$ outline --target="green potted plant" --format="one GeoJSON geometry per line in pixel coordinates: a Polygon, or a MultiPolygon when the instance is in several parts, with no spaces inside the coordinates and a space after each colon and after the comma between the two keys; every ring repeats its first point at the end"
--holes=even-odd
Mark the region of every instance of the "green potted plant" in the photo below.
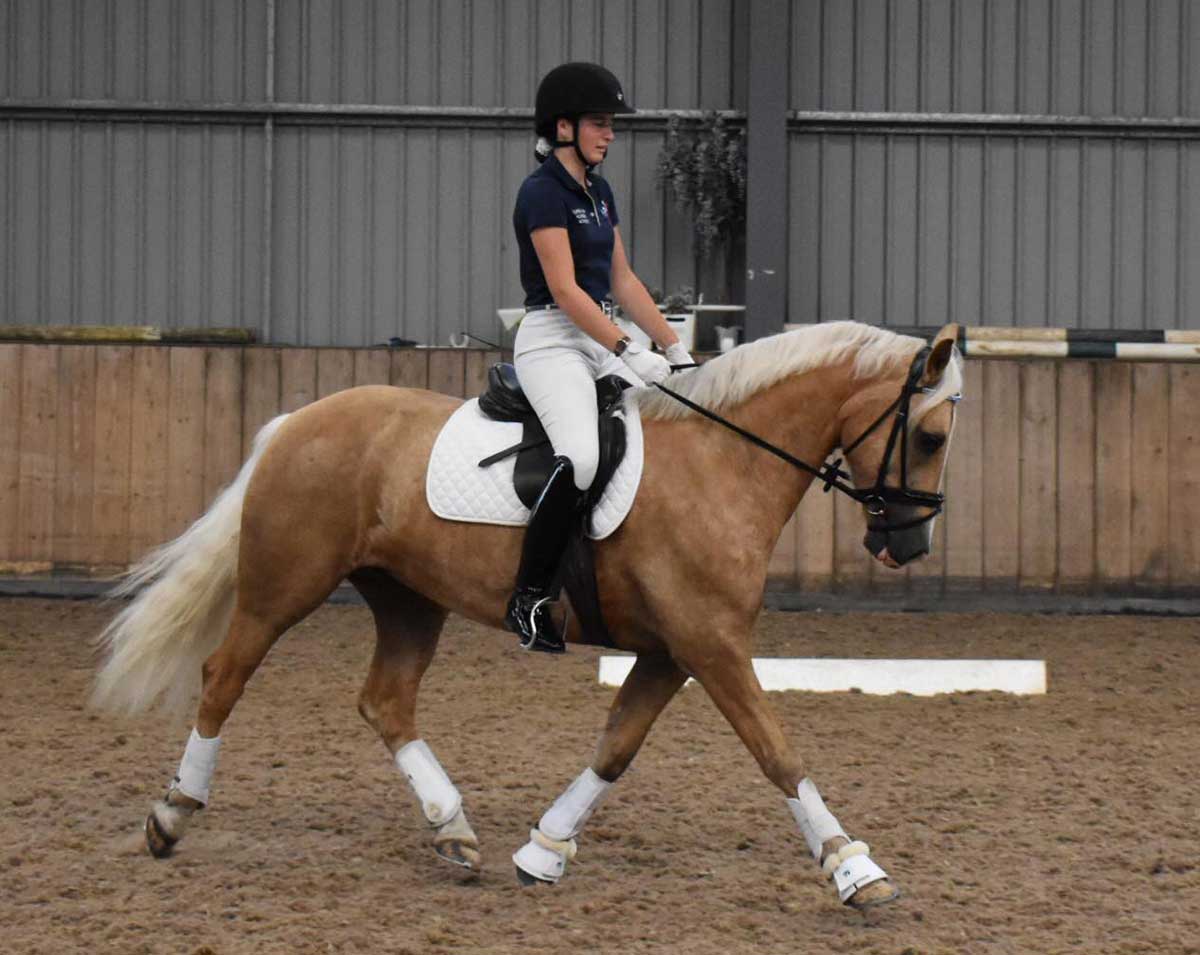
{"type": "Polygon", "coordinates": [[[692,249],[698,264],[718,255],[723,255],[725,278],[724,298],[731,301],[733,278],[742,272],[736,261],[744,252],[747,170],[745,128],[729,128],[723,117],[714,110],[698,122],[685,124],[677,115],[669,120],[664,144],[658,156],[656,175],[659,186],[691,217],[692,249]]]}

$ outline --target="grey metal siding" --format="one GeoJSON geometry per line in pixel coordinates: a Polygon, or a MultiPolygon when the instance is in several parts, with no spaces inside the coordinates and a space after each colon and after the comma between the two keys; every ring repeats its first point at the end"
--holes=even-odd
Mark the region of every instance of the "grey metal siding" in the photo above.
{"type": "Polygon", "coordinates": [[[1192,186],[1200,156],[1200,124],[1175,118],[1200,116],[1200,8],[1186,0],[1149,3],[1124,0],[792,0],[792,47],[789,319],[800,323],[846,317],[900,325],[943,323],[1134,328],[1200,328],[1196,282],[1200,198],[1192,186]]]}
{"type": "Polygon", "coordinates": [[[16,99],[44,99],[223,102],[259,101],[264,98],[266,0],[108,0],[0,0],[0,35],[4,36],[3,67],[0,71],[0,97],[16,99]]]}
{"type": "Polygon", "coordinates": [[[0,124],[0,161],[6,173],[0,181],[0,257],[4,287],[0,299],[5,323],[46,324],[137,324],[183,326],[257,326],[261,308],[257,277],[261,269],[262,133],[242,127],[177,127],[124,124],[4,123],[0,124]]]}
{"type": "MultiPolygon", "coordinates": [[[[494,309],[521,303],[510,217],[517,186],[534,165],[528,113],[539,76],[566,58],[598,59],[617,70],[638,107],[654,109],[730,108],[735,0],[617,0],[603,4],[541,0],[274,0],[107,0],[0,0],[0,96],[14,106],[0,126],[0,305],[5,323],[245,326],[282,343],[364,345],[397,336],[441,344],[462,328],[494,341],[500,331],[494,309]],[[351,105],[494,108],[471,116],[383,117],[352,111],[351,105]],[[103,102],[122,111],[110,118],[96,107],[103,102]]],[[[616,188],[625,239],[635,266],[649,285],[698,284],[685,223],[664,201],[652,177],[663,132],[653,127],[624,128],[605,173],[616,188]]]]}
{"type": "MultiPolygon", "coordinates": [[[[0,0],[0,216],[0,302],[6,322],[249,326],[276,342],[358,345],[398,336],[442,343],[463,327],[485,338],[498,334],[494,308],[520,303],[509,217],[518,182],[532,167],[527,110],[539,75],[565,57],[600,59],[621,74],[636,105],[647,109],[745,108],[748,0],[506,0],[253,0],[0,0]]],[[[789,21],[791,122],[788,179],[788,320],[808,321],[848,316],[897,324],[958,321],[1066,326],[1199,327],[1200,124],[1078,128],[1078,117],[1200,117],[1200,8],[1183,0],[791,0],[789,21]],[[1035,127],[1003,127],[1002,113],[1038,118],[1035,127]],[[863,124],[865,112],[895,118],[863,124]]],[[[686,222],[662,197],[652,177],[662,129],[642,122],[624,129],[605,171],[617,192],[626,241],[639,274],[651,285],[714,284],[712,267],[693,263],[686,222]]]]}
{"type": "MultiPolygon", "coordinates": [[[[466,330],[492,342],[500,332],[495,308],[522,304],[511,215],[519,182],[534,167],[528,135],[523,130],[337,129],[284,127],[276,132],[275,206],[278,211],[273,258],[274,340],[313,345],[379,343],[392,336],[445,345],[450,334],[466,330]]],[[[633,265],[647,282],[672,288],[693,280],[686,236],[665,212],[663,199],[650,174],[662,134],[650,131],[623,135],[606,172],[614,187],[633,265]]]]}
{"type": "Polygon", "coordinates": [[[530,104],[539,77],[566,58],[602,61],[621,76],[637,105],[656,108],[729,108],[730,102],[729,66],[734,0],[608,0],[604,2],[548,0],[409,0],[405,2],[370,2],[366,0],[279,0],[278,97],[284,101],[342,103],[400,103],[448,106],[524,106],[530,104]]]}
{"type": "Polygon", "coordinates": [[[1109,116],[1200,116],[1200,7],[1189,0],[837,0],[792,0],[792,108],[802,110],[991,113],[1109,116]]]}
{"type": "Polygon", "coordinates": [[[1200,328],[1200,199],[1192,185],[1200,182],[1200,141],[978,136],[797,134],[792,137],[790,240],[793,268],[789,305],[790,320],[804,322],[845,318],[898,325],[983,324],[1075,327],[1200,328]]]}

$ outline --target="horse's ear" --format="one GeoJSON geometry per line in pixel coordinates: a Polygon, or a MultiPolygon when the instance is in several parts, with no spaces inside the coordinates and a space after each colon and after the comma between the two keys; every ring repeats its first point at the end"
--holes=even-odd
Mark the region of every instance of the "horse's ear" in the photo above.
{"type": "Polygon", "coordinates": [[[924,371],[921,378],[921,387],[932,387],[940,380],[950,360],[955,345],[959,336],[959,325],[952,323],[942,328],[935,337],[931,347],[931,351],[926,360],[924,371]]]}

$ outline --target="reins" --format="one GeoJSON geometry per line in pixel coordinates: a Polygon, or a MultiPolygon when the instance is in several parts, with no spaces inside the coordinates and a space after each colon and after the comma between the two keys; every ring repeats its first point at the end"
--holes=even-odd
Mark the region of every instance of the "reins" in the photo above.
{"type": "MultiPolygon", "coordinates": [[[[733,423],[661,384],[655,384],[658,389],[697,413],[723,426],[793,466],[810,474],[824,482],[824,492],[834,488],[857,500],[861,500],[862,491],[843,481],[851,476],[837,467],[842,461],[827,462],[820,468],[815,468],[751,432],[733,423]]],[[[895,408],[898,402],[894,402],[880,419],[880,421],[895,408]]],[[[698,367],[693,365],[672,366],[673,370],[698,367]]]]}
{"type": "MultiPolygon", "coordinates": [[[[900,531],[928,522],[940,513],[944,504],[944,495],[908,488],[908,465],[907,418],[912,395],[923,390],[918,383],[931,348],[925,347],[914,357],[900,394],[856,439],[843,449],[843,456],[818,468],[799,459],[758,436],[659,383],[655,387],[698,414],[721,425],[798,469],[810,474],[823,483],[823,494],[835,489],[865,507],[870,518],[877,522],[868,524],[875,531],[900,531]],[[852,452],[894,413],[895,417],[875,483],[870,489],[861,489],[846,482],[852,476],[841,468],[844,458],[852,452]],[[878,523],[885,516],[888,503],[907,504],[930,509],[930,513],[922,517],[896,524],[878,523]],[[899,487],[887,487],[886,477],[897,441],[901,448],[901,483],[899,487]]],[[[672,371],[698,367],[694,364],[672,365],[672,371]]]]}

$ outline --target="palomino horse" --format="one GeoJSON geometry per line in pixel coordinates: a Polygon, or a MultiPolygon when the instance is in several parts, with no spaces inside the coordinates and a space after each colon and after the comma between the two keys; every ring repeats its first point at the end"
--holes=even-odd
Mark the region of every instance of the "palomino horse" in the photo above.
{"type": "MultiPolygon", "coordinates": [[[[208,795],[222,726],[272,644],[348,578],[361,593],[375,618],[378,641],[358,707],[408,778],[432,827],[437,854],[475,871],[481,866],[478,845],[457,790],[415,727],[416,694],[450,611],[498,628],[502,622],[522,543],[518,528],[442,521],[426,505],[425,474],[432,444],[459,400],[425,391],[367,385],[333,395],[266,425],[236,480],[188,531],[143,559],[122,585],[123,593],[144,588],[101,635],[108,657],[97,679],[97,702],[133,711],[169,697],[186,700],[202,676],[198,716],[176,778],[146,821],[147,844],[155,856],[167,855],[208,795]]],[[[552,805],[514,859],[522,881],[557,882],[576,850],[575,839],[609,787],[629,765],[655,719],[690,674],[702,684],[772,782],[783,792],[810,849],[844,901],[861,908],[899,894],[862,842],[852,842],[822,801],[751,669],[751,640],[773,547],[813,477],[659,391],[634,389],[644,424],[644,471],[638,495],[622,527],[595,546],[595,574],[605,622],[616,646],[638,654],[631,672],[615,697],[594,760],[552,805]],[[696,522],[696,501],[721,503],[696,522]]],[[[668,381],[671,389],[803,462],[819,464],[840,445],[859,489],[824,474],[863,501],[869,529],[864,542],[874,557],[894,567],[927,552],[962,377],[951,325],[927,349],[921,340],[846,321],[814,326],[752,342],[668,381]]]]}

